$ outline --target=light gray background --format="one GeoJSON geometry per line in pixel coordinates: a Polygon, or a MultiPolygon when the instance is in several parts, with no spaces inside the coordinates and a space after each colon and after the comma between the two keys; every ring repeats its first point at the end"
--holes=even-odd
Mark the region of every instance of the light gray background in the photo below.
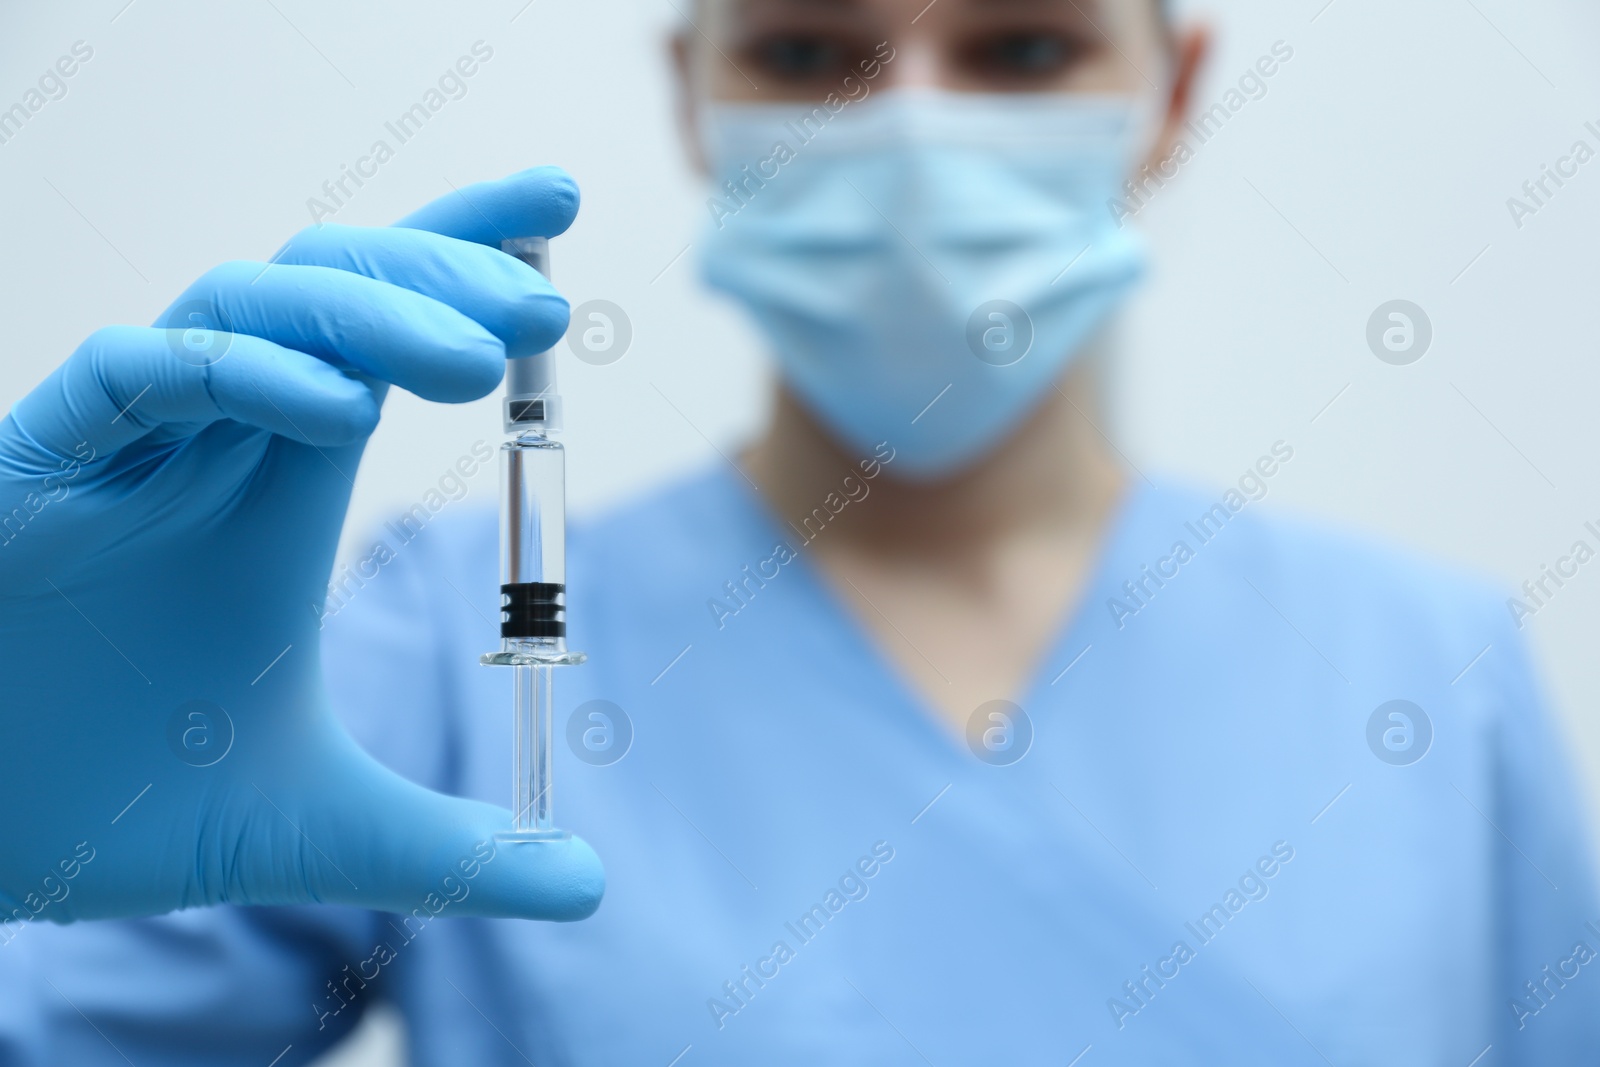
{"type": "MultiPolygon", "coordinates": [[[[1132,463],[1220,485],[1233,480],[1278,438],[1292,442],[1296,456],[1272,482],[1272,503],[1396,540],[1519,586],[1600,520],[1594,415],[1600,160],[1593,161],[1518,231],[1505,202],[1580,137],[1600,147],[1582,123],[1600,120],[1599,16],[1573,0],[1224,0],[1209,7],[1221,44],[1201,97],[1207,105],[1280,38],[1295,55],[1138,219],[1154,243],[1158,271],[1131,313],[1108,432],[1132,463]],[[1397,368],[1376,360],[1364,342],[1368,314],[1394,297],[1418,302],[1434,323],[1434,346],[1418,364],[1397,368]]],[[[164,0],[88,0],[70,5],[0,2],[0,109],[13,104],[76,39],[92,44],[94,56],[0,153],[0,203],[5,204],[0,306],[6,330],[0,401],[9,406],[99,324],[149,321],[198,274],[222,259],[266,257],[310,219],[306,203],[480,38],[495,50],[462,99],[449,102],[334,218],[379,225],[456,186],[546,161],[566,165],[584,187],[585,211],[555,252],[557,280],[575,303],[604,297],[626,308],[636,330],[631,352],[609,368],[564,360],[573,507],[588,511],[737,448],[761,420],[766,372],[757,340],[735,312],[698,290],[692,245],[706,208],[677,144],[661,42],[677,16],[668,0],[497,0],[473,5],[164,0]]],[[[361,530],[416,502],[474,441],[499,434],[493,400],[447,409],[394,395],[360,476],[345,551],[359,548],[361,530]]],[[[1591,783],[1600,772],[1599,560],[1582,570],[1528,625],[1591,783]]],[[[401,1038],[392,1015],[383,1015],[336,1059],[344,1067],[399,1063],[401,1038]]],[[[473,479],[472,497],[492,500],[492,473],[473,479]]]]}

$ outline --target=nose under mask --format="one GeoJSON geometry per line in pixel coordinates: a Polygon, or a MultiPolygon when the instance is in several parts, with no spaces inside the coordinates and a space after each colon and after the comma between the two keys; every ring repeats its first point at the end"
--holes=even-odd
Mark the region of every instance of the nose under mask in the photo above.
{"type": "Polygon", "coordinates": [[[705,103],[701,133],[713,176],[709,227],[700,248],[706,283],[731,295],[754,315],[793,391],[843,445],[865,457],[884,441],[894,448],[898,475],[937,479],[978,461],[1017,429],[1143,272],[1143,244],[1114,218],[1109,207],[1145,145],[1144,111],[1134,97],[1074,94],[1000,95],[892,89],[833,111],[794,104],[705,103]]]}

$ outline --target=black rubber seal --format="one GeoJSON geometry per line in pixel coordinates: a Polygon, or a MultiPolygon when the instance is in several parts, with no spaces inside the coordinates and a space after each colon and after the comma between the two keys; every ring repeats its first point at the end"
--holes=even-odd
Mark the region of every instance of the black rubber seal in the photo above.
{"type": "Polygon", "coordinates": [[[501,633],[503,638],[563,638],[566,633],[564,617],[564,585],[556,583],[536,583],[502,584],[501,633]]]}

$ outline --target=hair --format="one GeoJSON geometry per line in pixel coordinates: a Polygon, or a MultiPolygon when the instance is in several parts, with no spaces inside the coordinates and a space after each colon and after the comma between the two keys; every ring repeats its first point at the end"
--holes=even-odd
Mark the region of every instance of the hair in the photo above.
{"type": "MultiPolygon", "coordinates": [[[[1158,15],[1164,24],[1170,24],[1173,20],[1173,0],[1154,0],[1158,15]]],[[[697,18],[701,14],[708,0],[693,0],[690,9],[697,18]]]]}

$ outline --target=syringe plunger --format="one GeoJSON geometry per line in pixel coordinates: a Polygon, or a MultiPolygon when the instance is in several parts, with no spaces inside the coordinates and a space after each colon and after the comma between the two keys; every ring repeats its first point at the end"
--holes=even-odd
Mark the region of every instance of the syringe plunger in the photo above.
{"type": "MultiPolygon", "coordinates": [[[[561,403],[556,387],[554,350],[509,358],[507,365],[503,413],[506,433],[537,428],[547,432],[561,428],[561,403]]],[[[502,244],[502,249],[537,270],[547,279],[551,278],[548,239],[541,237],[507,239],[502,244]]]]}

